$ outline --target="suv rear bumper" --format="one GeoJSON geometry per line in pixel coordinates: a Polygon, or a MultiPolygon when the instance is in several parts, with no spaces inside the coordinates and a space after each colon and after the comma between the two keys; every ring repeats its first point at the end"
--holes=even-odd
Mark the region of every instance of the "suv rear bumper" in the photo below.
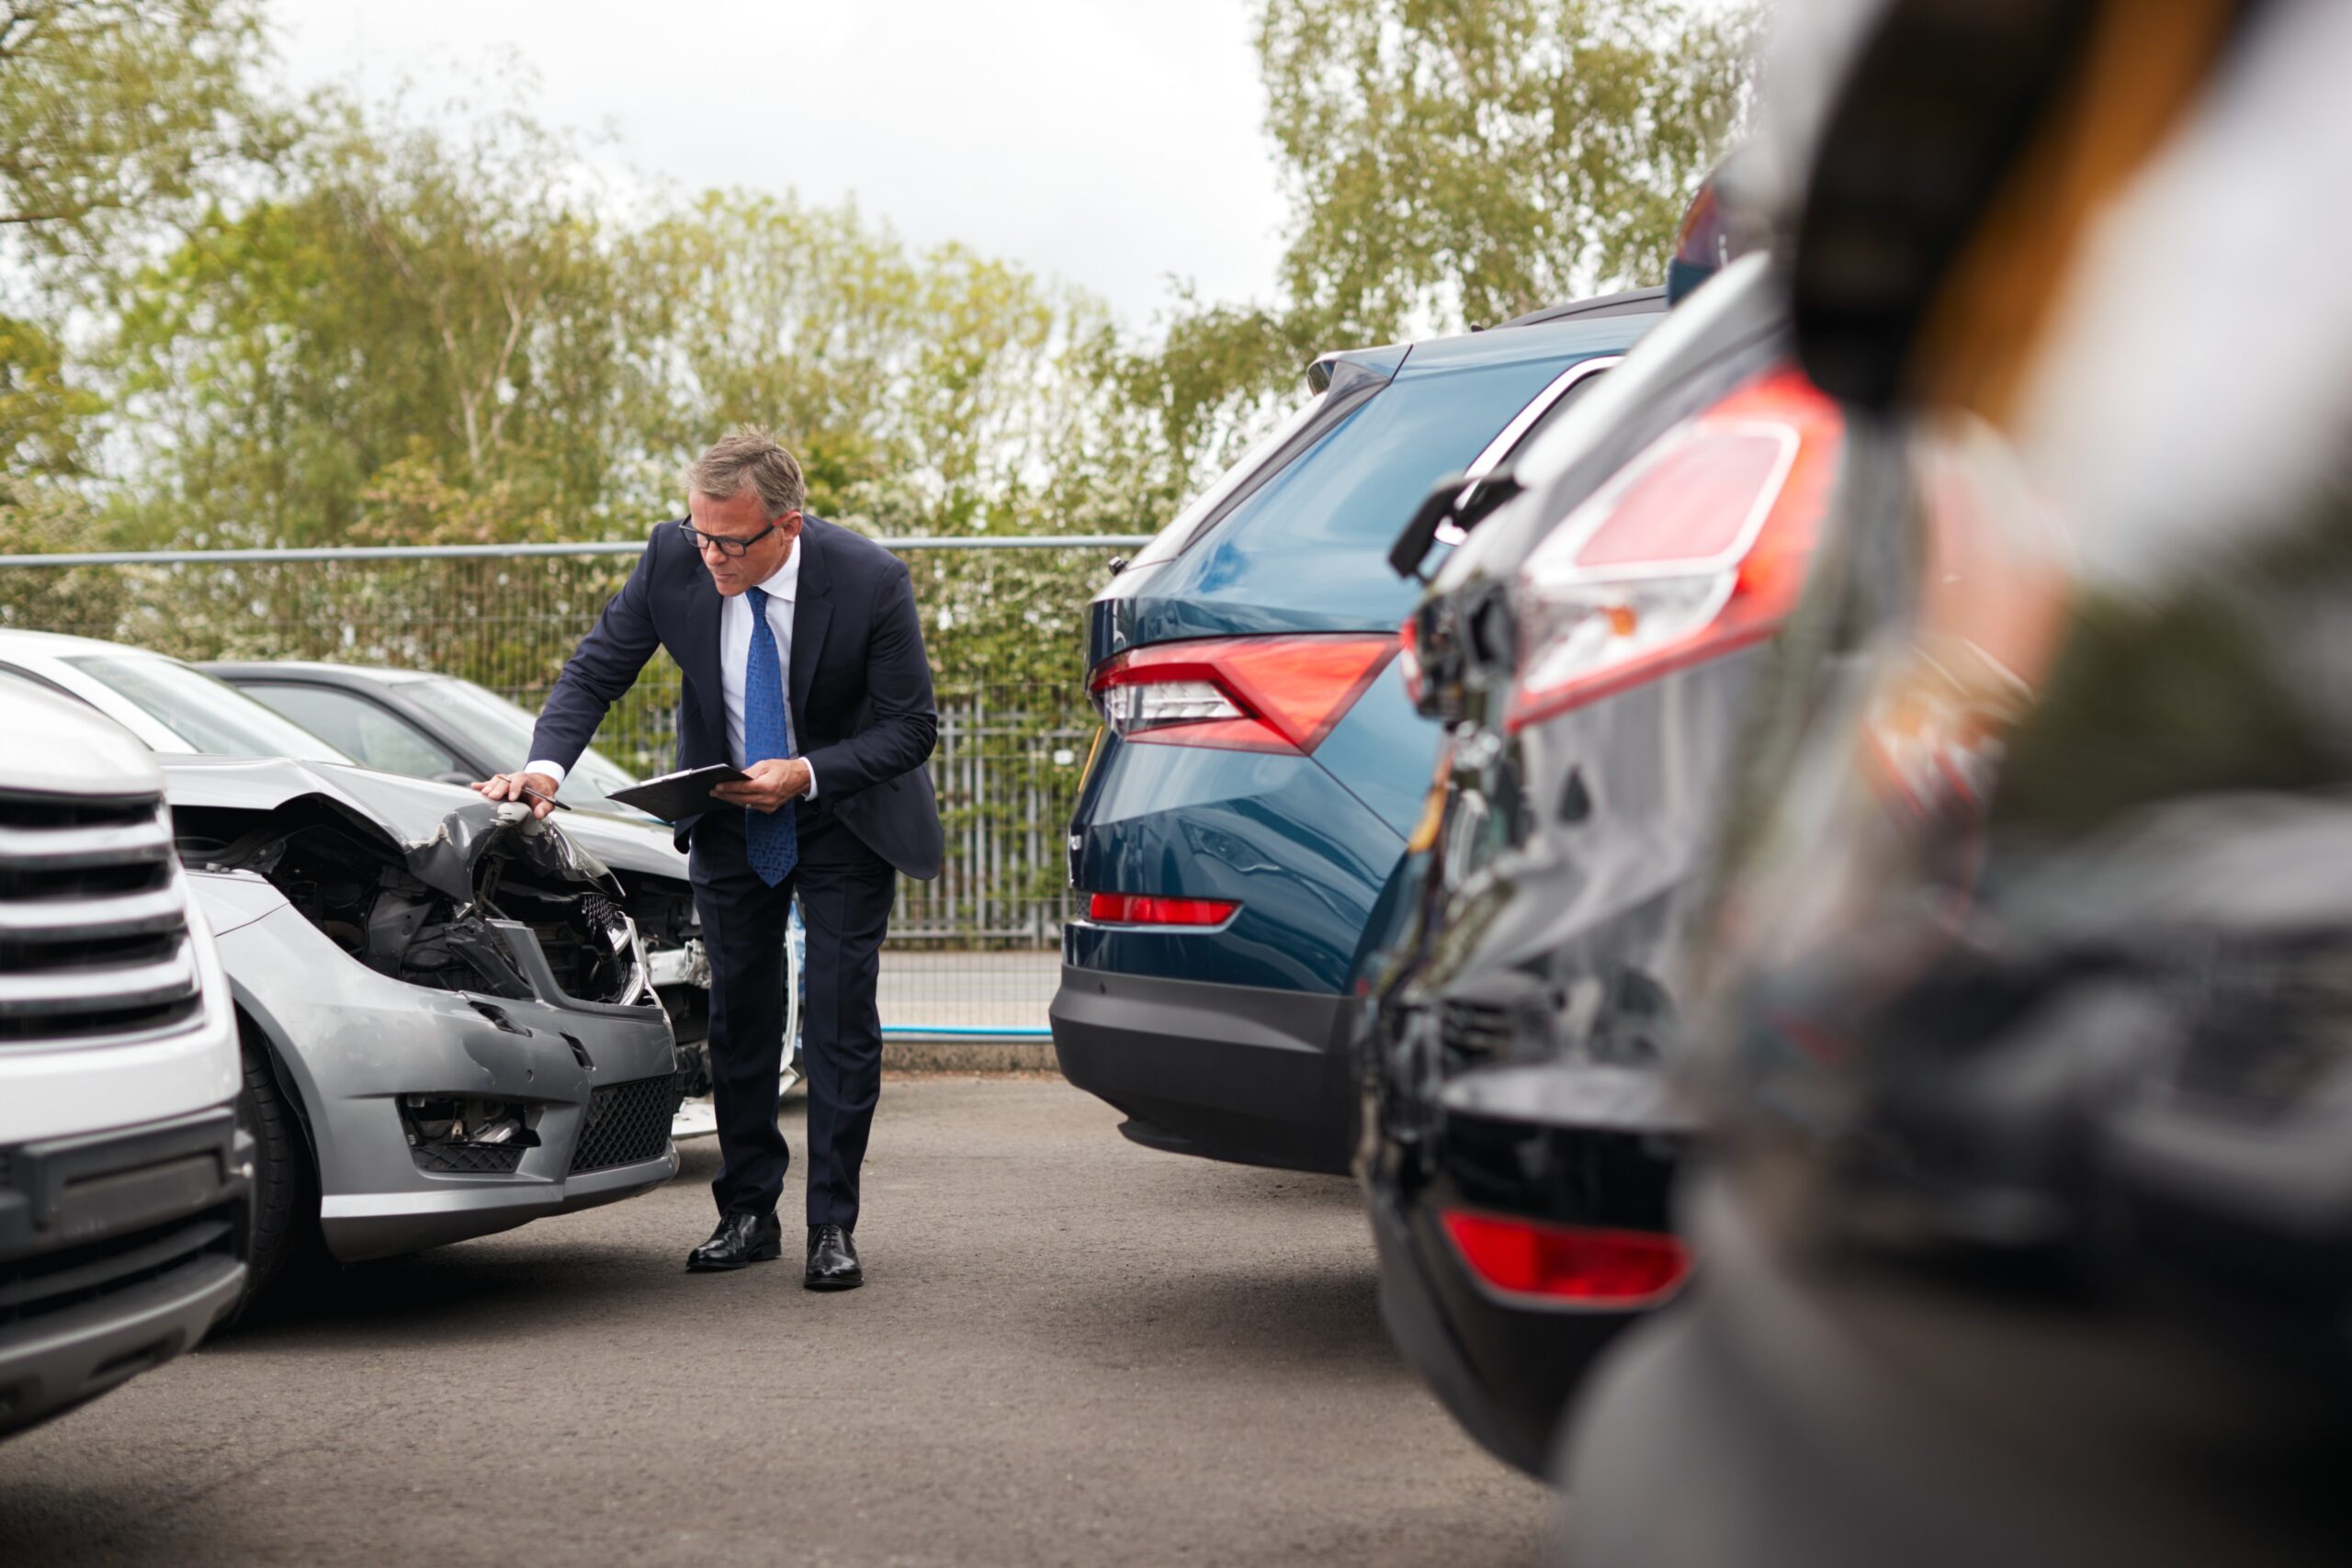
{"type": "Polygon", "coordinates": [[[238,1300],[245,1280],[251,1148],[225,1109],[112,1133],[23,1144],[0,1152],[0,1433],[17,1430],[67,1410],[193,1347],[238,1300]]]}
{"type": "Polygon", "coordinates": [[[1049,1016],[1060,1068],[1069,1081],[1128,1114],[1123,1133],[1149,1146],[1254,1165],[1344,1174],[1352,1150],[1356,1107],[1347,1066],[1347,1043],[1354,1000],[1349,997],[1130,975],[1065,964],[1049,1016]]]}

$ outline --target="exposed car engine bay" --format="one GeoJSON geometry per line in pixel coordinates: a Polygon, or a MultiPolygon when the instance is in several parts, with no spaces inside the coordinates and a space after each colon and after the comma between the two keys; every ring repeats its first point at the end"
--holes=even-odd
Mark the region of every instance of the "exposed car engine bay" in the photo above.
{"type": "Polygon", "coordinates": [[[709,1093],[707,1057],[709,970],[690,886],[683,879],[659,877],[639,871],[616,868],[612,873],[622,887],[624,906],[635,924],[649,959],[650,975],[684,1058],[700,1064],[689,1093],[709,1093]]]}
{"type": "Polygon", "coordinates": [[[305,795],[267,809],[185,805],[173,814],[180,859],[194,871],[250,871],[266,878],[291,905],[345,953],[379,974],[416,986],[528,1000],[536,989],[496,923],[520,924],[535,934],[557,987],[576,1000],[621,1004],[650,999],[642,953],[613,874],[555,830],[517,811],[503,812],[485,827],[471,813],[451,813],[430,841],[398,845],[382,828],[326,795],[305,795]]]}

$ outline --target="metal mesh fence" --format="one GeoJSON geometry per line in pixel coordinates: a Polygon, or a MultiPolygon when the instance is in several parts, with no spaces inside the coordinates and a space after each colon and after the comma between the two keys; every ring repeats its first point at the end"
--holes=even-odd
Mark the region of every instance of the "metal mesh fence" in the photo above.
{"type": "MultiPolygon", "coordinates": [[[[1082,612],[1114,553],[1141,539],[886,540],[910,562],[941,706],[939,744],[930,765],[948,838],[945,871],[930,885],[902,880],[883,972],[883,1022],[891,1032],[1040,1032],[1056,979],[1059,926],[1069,916],[1062,841],[1095,723],[1082,693],[1082,612]]],[[[640,546],[628,545],[202,552],[0,558],[0,626],[79,635],[148,648],[186,659],[319,660],[436,671],[470,679],[537,712],[572,648],[633,567],[640,546]]],[[[597,732],[597,750],[639,774],[673,765],[680,672],[660,654],[597,732]]]]}

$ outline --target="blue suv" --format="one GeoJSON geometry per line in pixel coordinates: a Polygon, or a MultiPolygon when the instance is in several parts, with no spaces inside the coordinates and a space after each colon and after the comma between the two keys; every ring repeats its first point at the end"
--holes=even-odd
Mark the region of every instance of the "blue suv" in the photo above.
{"type": "Polygon", "coordinates": [[[1345,1172],[1354,1139],[1350,1004],[1378,912],[1398,905],[1405,847],[1425,808],[1440,735],[1408,697],[1398,631],[1419,592],[1386,558],[1399,527],[1440,479],[1501,481],[1514,449],[1568,409],[1663,313],[1662,290],[1647,289],[1558,307],[1481,333],[1324,355],[1308,371],[1314,398],[1168,525],[1089,607],[1089,691],[1104,721],[1069,829],[1069,869],[1086,912],[1065,928],[1062,978],[1050,1015],[1064,1075],[1127,1114],[1121,1131],[1146,1145],[1254,1164],[1345,1172]]]}

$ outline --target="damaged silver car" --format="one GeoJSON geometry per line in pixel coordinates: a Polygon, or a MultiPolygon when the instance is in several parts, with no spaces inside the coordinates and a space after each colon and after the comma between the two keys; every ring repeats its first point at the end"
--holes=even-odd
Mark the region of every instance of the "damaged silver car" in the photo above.
{"type": "Polygon", "coordinates": [[[561,830],[516,807],[456,800],[451,789],[353,768],[280,760],[164,758],[179,853],[214,927],[240,1014],[266,1046],[273,1071],[251,1114],[259,1148],[254,1266],[260,1289],[313,1238],[304,1234],[315,1201],[316,1242],[346,1262],[415,1250],[631,1196],[667,1181],[678,1166],[669,1130],[681,1089],[672,1034],[614,874],[561,830]]]}
{"type": "MultiPolygon", "coordinates": [[[[196,667],[328,742],[364,767],[461,784],[511,767],[527,755],[537,716],[494,691],[456,676],[392,667],[300,660],[220,660],[196,667]]],[[[707,1047],[709,969],[693,902],[685,858],[674,846],[670,826],[610,799],[608,792],[640,782],[592,747],[565,780],[563,829],[596,853],[623,882],[685,1063],[689,1083],[672,1135],[682,1140],[717,1134],[707,1047]]],[[[806,932],[796,907],[787,935],[786,1056],[781,1089],[788,1093],[800,1079],[798,1018],[806,984],[800,969],[806,932]]]]}
{"type": "Polygon", "coordinates": [[[615,869],[604,851],[642,863],[641,833],[617,823],[573,831],[453,787],[360,768],[310,733],[180,661],[119,644],[0,630],[0,666],[105,712],[159,754],[180,859],[219,942],[246,1055],[238,1119],[257,1145],[247,1305],[276,1282],[329,1258],[356,1262],[475,1236],[643,1192],[675,1174],[671,1124],[685,1078],[665,1003],[695,1017],[706,979],[692,974],[691,896],[662,862],[615,869]]]}

